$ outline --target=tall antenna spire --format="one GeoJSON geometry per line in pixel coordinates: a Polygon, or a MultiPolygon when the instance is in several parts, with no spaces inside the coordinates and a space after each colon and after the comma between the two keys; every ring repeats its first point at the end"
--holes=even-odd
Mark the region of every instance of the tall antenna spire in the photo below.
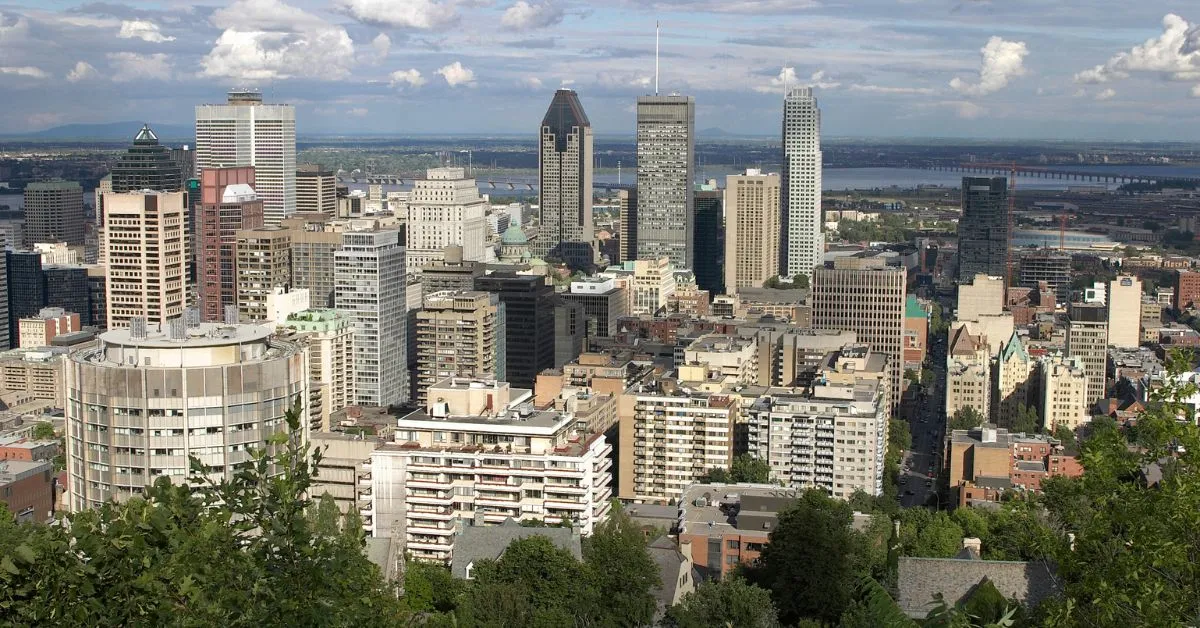
{"type": "Polygon", "coordinates": [[[656,36],[655,59],[655,96],[658,96],[659,92],[659,51],[660,29],[660,23],[656,20],[656,36]]]}

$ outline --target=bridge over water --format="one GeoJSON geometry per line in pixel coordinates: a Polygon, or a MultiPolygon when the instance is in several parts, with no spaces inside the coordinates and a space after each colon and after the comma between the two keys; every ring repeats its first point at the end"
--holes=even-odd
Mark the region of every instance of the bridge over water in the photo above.
{"type": "MultiPolygon", "coordinates": [[[[384,185],[405,186],[410,185],[413,181],[425,179],[425,173],[416,173],[412,174],[390,175],[369,174],[357,175],[342,175],[337,177],[338,183],[347,184],[384,185]]],[[[538,177],[474,177],[481,188],[485,185],[492,189],[511,190],[537,190],[540,184],[538,177]]],[[[627,183],[619,184],[615,183],[594,181],[593,188],[608,191],[637,188],[635,184],[627,183]]]]}
{"type": "MultiPolygon", "coordinates": [[[[1072,180],[1087,182],[1124,184],[1129,183],[1166,184],[1177,182],[1200,186],[1200,177],[1192,176],[1173,176],[1087,171],[1031,166],[1016,166],[1018,177],[1072,180]]],[[[921,169],[929,170],[1000,176],[1009,176],[1013,169],[1011,165],[997,164],[967,164],[927,166],[921,169]]]]}

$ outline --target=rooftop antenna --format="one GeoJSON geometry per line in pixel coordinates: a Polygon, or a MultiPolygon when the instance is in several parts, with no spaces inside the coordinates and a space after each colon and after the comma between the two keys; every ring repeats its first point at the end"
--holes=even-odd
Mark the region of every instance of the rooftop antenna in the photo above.
{"type": "Polygon", "coordinates": [[[656,20],[656,36],[655,59],[655,96],[659,96],[659,52],[660,30],[660,23],[656,20]]]}

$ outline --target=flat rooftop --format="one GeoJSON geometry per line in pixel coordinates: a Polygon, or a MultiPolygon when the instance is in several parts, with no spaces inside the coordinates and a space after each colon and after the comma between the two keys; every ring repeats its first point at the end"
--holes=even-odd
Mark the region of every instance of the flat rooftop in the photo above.
{"type": "Polygon", "coordinates": [[[113,329],[99,335],[100,339],[105,344],[154,348],[200,347],[207,347],[263,341],[267,340],[271,335],[271,331],[261,326],[246,324],[228,325],[213,323],[200,323],[199,326],[185,329],[185,339],[171,339],[166,326],[147,324],[147,333],[145,338],[134,338],[130,328],[113,329]]]}
{"type": "Polygon", "coordinates": [[[798,499],[803,490],[787,488],[766,484],[693,484],[684,490],[679,501],[679,515],[676,523],[680,534],[719,535],[738,532],[760,534],[765,537],[774,529],[778,512],[798,499]]]}

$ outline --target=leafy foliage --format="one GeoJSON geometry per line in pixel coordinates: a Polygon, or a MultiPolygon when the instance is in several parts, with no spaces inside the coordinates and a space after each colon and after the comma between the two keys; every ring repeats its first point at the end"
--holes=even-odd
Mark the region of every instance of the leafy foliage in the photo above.
{"type": "Polygon", "coordinates": [[[967,430],[979,427],[982,423],[986,422],[986,418],[976,409],[970,406],[965,406],[957,410],[950,418],[948,422],[948,430],[967,430]]]}
{"type": "Polygon", "coordinates": [[[734,457],[730,469],[711,469],[699,478],[702,483],[770,483],[770,469],[766,462],[750,454],[746,453],[734,457]]]}
{"type": "Polygon", "coordinates": [[[751,628],[773,628],[780,625],[769,593],[764,589],[751,585],[741,578],[731,577],[717,582],[708,581],[700,584],[696,590],[685,595],[680,603],[668,609],[664,624],[674,628],[707,628],[715,626],[733,626],[751,628]]]}
{"type": "Polygon", "coordinates": [[[1016,433],[1035,434],[1039,431],[1040,419],[1036,410],[1031,406],[1027,404],[1020,404],[1014,417],[1009,431],[1016,433]]]}
{"type": "MultiPolygon", "coordinates": [[[[15,524],[6,511],[0,514],[0,625],[109,625],[230,626],[289,625],[400,625],[403,615],[399,602],[362,550],[362,524],[354,513],[335,527],[307,496],[320,454],[309,458],[302,443],[288,434],[279,434],[269,444],[274,456],[261,449],[230,481],[215,482],[194,474],[191,487],[174,484],[162,477],[142,497],[67,516],[67,525],[15,524]]],[[[286,420],[296,434],[301,414],[290,410],[286,420]]]]}
{"type": "Polygon", "coordinates": [[[45,421],[36,424],[32,432],[32,438],[35,440],[52,440],[58,438],[52,423],[45,421]]]}
{"type": "Polygon", "coordinates": [[[647,551],[646,538],[640,528],[618,504],[614,504],[608,520],[598,526],[591,537],[584,539],[583,552],[589,588],[598,596],[595,614],[601,621],[596,625],[613,626],[632,626],[650,624],[657,604],[652,592],[661,583],[658,566],[647,551]]]}

